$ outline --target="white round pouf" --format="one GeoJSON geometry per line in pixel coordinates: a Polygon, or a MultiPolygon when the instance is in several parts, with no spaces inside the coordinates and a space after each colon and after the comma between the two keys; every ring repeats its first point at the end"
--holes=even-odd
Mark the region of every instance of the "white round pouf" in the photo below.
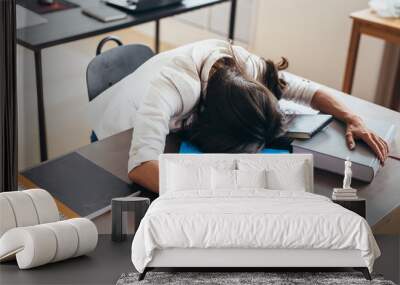
{"type": "Polygon", "coordinates": [[[7,231],[0,239],[0,261],[4,260],[8,260],[15,255],[20,269],[26,269],[36,267],[47,263],[60,261],[85,254],[95,249],[98,239],[98,234],[96,226],[90,220],[83,218],[74,219],[26,227],[18,227],[7,231]]]}
{"type": "Polygon", "coordinates": [[[59,221],[59,214],[57,206],[52,196],[46,191],[42,189],[30,189],[30,190],[7,192],[0,193],[0,262],[16,258],[18,265],[20,269],[26,269],[46,264],[46,263],[55,262],[85,254],[95,249],[98,239],[98,234],[96,226],[90,220],[83,218],[77,218],[63,221],[59,221]]]}
{"type": "Polygon", "coordinates": [[[49,223],[59,221],[59,214],[57,206],[52,196],[46,191],[42,189],[32,189],[28,190],[21,191],[30,196],[34,204],[39,220],[39,224],[49,223]]]}
{"type": "Polygon", "coordinates": [[[0,237],[8,230],[16,227],[31,226],[33,225],[59,221],[59,214],[57,206],[52,196],[46,191],[42,189],[30,189],[31,190],[5,192],[0,193],[0,215],[1,219],[0,228],[0,237]]]}
{"type": "Polygon", "coordinates": [[[42,265],[50,262],[54,258],[57,247],[57,243],[55,235],[50,229],[42,227],[39,225],[34,226],[13,228],[5,233],[0,240],[0,260],[4,258],[8,259],[15,254],[18,265],[20,269],[26,269],[42,265]]]}
{"type": "Polygon", "coordinates": [[[10,229],[14,228],[17,226],[13,210],[8,199],[7,199],[1,195],[0,196],[0,220],[1,218],[0,227],[0,237],[6,232],[10,229]]]}
{"type": "Polygon", "coordinates": [[[74,228],[68,223],[64,221],[59,222],[44,224],[43,226],[48,228],[52,230],[56,237],[57,245],[57,250],[55,255],[51,262],[56,262],[62,260],[67,259],[75,255],[78,248],[78,243],[79,241],[78,234],[74,228]]]}
{"type": "Polygon", "coordinates": [[[95,249],[97,245],[98,239],[98,232],[96,227],[94,223],[87,219],[83,218],[75,218],[73,219],[65,220],[65,222],[70,224],[76,229],[78,234],[79,242],[78,248],[74,256],[74,257],[82,255],[87,253],[95,249]]]}
{"type": "Polygon", "coordinates": [[[6,192],[0,193],[0,195],[6,198],[9,202],[15,216],[16,224],[17,227],[31,226],[39,223],[38,216],[34,205],[32,200],[29,195],[21,191],[16,191],[12,192],[6,192]]]}

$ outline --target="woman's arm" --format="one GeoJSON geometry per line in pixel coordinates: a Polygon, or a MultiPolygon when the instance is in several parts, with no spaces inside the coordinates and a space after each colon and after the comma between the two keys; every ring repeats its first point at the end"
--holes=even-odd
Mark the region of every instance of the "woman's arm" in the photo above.
{"type": "Polygon", "coordinates": [[[179,100],[174,92],[166,88],[160,89],[153,87],[137,112],[135,118],[135,123],[133,131],[131,144],[129,152],[128,167],[128,177],[134,182],[146,188],[151,191],[158,193],[158,165],[157,161],[158,157],[164,150],[166,138],[169,132],[169,121],[176,111],[174,106],[179,106],[179,100]]]}
{"type": "Polygon", "coordinates": [[[128,166],[128,177],[134,182],[156,193],[159,191],[159,181],[158,156],[163,152],[165,147],[166,137],[169,133],[169,126],[171,118],[175,118],[180,116],[192,108],[200,94],[201,86],[196,67],[191,58],[182,56],[183,57],[177,57],[168,65],[164,66],[159,75],[152,80],[149,90],[137,112],[135,118],[134,127],[129,155],[128,166]]]}
{"type": "Polygon", "coordinates": [[[355,140],[362,140],[372,149],[382,163],[388,158],[389,148],[385,140],[384,140],[366,127],[362,119],[345,106],[324,91],[319,88],[312,98],[311,105],[313,108],[332,115],[346,124],[347,125],[345,137],[350,150],[355,148],[355,140]]]}
{"type": "Polygon", "coordinates": [[[362,140],[370,147],[377,156],[381,162],[383,164],[387,157],[389,152],[388,144],[381,138],[366,127],[362,119],[341,103],[328,94],[327,92],[321,89],[319,85],[307,80],[286,72],[281,72],[281,76],[287,83],[287,87],[282,94],[282,98],[294,101],[301,104],[308,105],[325,113],[330,114],[347,124],[346,134],[345,134],[347,143],[350,149],[355,149],[355,140],[362,140]]]}
{"type": "Polygon", "coordinates": [[[128,173],[128,176],[130,180],[140,185],[153,192],[158,193],[159,191],[159,170],[158,161],[154,160],[150,161],[148,161],[135,168],[128,173]]]}

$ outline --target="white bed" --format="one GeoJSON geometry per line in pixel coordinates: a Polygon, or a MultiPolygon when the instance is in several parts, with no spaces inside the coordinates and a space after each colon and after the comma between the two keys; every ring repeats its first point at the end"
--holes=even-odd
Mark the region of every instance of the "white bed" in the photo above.
{"type": "Polygon", "coordinates": [[[160,156],[160,197],[153,202],[141,223],[132,243],[132,262],[143,278],[148,269],[156,267],[285,267],[352,267],[361,269],[368,279],[375,259],[381,255],[367,222],[360,216],[334,203],[325,197],[313,194],[313,172],[312,155],[221,154],[189,155],[165,154],[160,156]]]}

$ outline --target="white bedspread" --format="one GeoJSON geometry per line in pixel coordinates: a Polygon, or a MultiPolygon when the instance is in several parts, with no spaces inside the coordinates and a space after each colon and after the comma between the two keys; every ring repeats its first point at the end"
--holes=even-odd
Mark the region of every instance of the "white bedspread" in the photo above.
{"type": "Polygon", "coordinates": [[[380,251],[373,236],[370,228],[366,220],[354,213],[334,203],[327,198],[319,195],[304,192],[280,191],[250,189],[246,191],[239,191],[223,194],[219,197],[202,195],[201,197],[195,192],[185,191],[178,194],[174,193],[166,194],[154,201],[141,222],[132,244],[132,261],[137,270],[141,273],[152,258],[155,249],[175,248],[243,248],[336,249],[359,249],[367,267],[372,271],[374,260],[380,255],[380,251]]]}

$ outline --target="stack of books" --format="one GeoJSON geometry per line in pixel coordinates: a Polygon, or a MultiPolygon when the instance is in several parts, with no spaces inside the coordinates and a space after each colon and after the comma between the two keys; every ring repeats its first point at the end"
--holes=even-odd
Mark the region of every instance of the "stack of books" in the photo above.
{"type": "Polygon", "coordinates": [[[332,195],[332,199],[335,200],[357,200],[358,198],[357,194],[357,190],[352,188],[347,189],[339,188],[334,188],[332,195]]]}

